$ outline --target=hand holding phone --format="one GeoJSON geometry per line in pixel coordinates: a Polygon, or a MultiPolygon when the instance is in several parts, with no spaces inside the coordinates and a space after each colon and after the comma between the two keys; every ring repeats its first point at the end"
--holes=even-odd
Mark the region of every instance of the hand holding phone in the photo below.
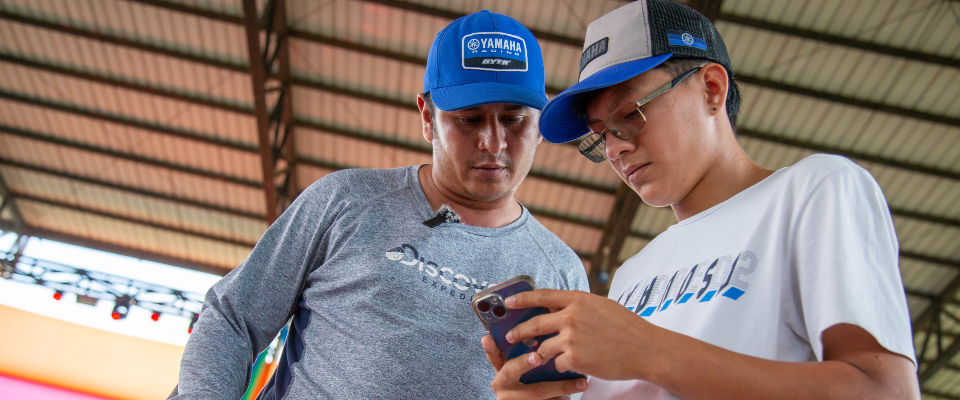
{"type": "MultiPolygon", "coordinates": [[[[473,308],[503,356],[507,360],[535,351],[543,341],[556,335],[556,333],[540,336],[520,342],[512,344],[506,340],[505,335],[515,326],[536,316],[549,313],[546,308],[538,307],[511,310],[505,306],[504,300],[514,294],[535,289],[535,285],[533,279],[526,275],[520,275],[499,284],[489,287],[475,295],[472,302],[473,308]]],[[[552,358],[545,364],[537,367],[521,375],[520,381],[525,384],[548,381],[556,381],[585,378],[584,375],[572,371],[562,372],[557,371],[552,358]]]]}

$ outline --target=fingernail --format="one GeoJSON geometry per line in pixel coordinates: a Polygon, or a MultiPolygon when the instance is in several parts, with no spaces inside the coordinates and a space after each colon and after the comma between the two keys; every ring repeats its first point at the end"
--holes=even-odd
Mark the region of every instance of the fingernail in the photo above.
{"type": "Polygon", "coordinates": [[[531,353],[528,357],[528,361],[530,365],[539,365],[539,364],[535,359],[535,354],[537,353],[531,353]]]}
{"type": "Polygon", "coordinates": [[[511,343],[513,343],[513,339],[514,335],[513,336],[512,330],[505,335],[506,340],[511,343]]]}
{"type": "Polygon", "coordinates": [[[511,296],[504,300],[505,305],[508,307],[512,307],[514,304],[515,300],[513,296],[511,296]]]}
{"type": "Polygon", "coordinates": [[[576,386],[578,390],[584,390],[586,387],[587,382],[584,380],[582,379],[580,379],[576,381],[576,386]]]}

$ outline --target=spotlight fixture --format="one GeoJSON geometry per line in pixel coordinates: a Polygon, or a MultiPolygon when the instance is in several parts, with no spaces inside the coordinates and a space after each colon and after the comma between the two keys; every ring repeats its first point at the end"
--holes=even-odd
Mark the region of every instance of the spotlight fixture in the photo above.
{"type": "Polygon", "coordinates": [[[115,303],[111,316],[115,320],[120,320],[126,318],[129,312],[132,300],[128,295],[124,295],[116,298],[115,303]]]}

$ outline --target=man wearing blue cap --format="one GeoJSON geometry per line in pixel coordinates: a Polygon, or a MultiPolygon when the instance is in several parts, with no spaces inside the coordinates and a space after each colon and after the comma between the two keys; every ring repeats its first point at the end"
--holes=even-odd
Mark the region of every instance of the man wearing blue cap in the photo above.
{"type": "Polygon", "coordinates": [[[868,172],[841,156],[813,155],[778,171],[766,170],[750,160],[734,138],[739,96],[724,43],[711,22],[691,9],[667,0],[640,0],[619,8],[588,25],[579,82],[550,101],[541,114],[541,132],[549,142],[579,140],[580,153],[597,163],[606,159],[623,180],[650,206],[671,206],[679,222],[660,235],[617,270],[607,298],[584,293],[544,290],[522,293],[505,300],[509,308],[544,306],[556,311],[521,324],[506,336],[511,343],[554,332],[533,354],[504,362],[486,339],[482,342],[499,374],[492,384],[499,399],[536,399],[564,395],[584,389],[583,381],[521,385],[517,376],[551,358],[559,370],[572,370],[591,376],[582,399],[920,399],[908,310],[897,264],[898,245],[889,211],[880,188],[868,172]]]}
{"type": "Polygon", "coordinates": [[[259,397],[263,399],[488,399],[494,396],[489,385],[495,374],[476,344],[486,332],[471,309],[471,296],[488,286],[521,274],[531,275],[541,287],[574,290],[588,289],[585,271],[577,255],[530,215],[513,194],[531,168],[540,138],[537,128],[538,111],[546,102],[542,57],[537,41],[525,27],[509,17],[484,11],[457,19],[438,34],[429,53],[423,93],[418,97],[425,139],[433,144],[433,164],[385,170],[344,170],[327,175],[306,189],[266,232],[245,261],[210,289],[182,360],[179,385],[171,397],[178,399],[240,398],[246,387],[254,358],[293,317],[279,366],[259,397]]]}

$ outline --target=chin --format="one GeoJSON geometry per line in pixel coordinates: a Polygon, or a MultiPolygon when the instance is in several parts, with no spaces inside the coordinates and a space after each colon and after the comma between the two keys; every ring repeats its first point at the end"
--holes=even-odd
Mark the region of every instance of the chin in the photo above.
{"type": "Polygon", "coordinates": [[[665,196],[665,194],[647,186],[639,188],[632,188],[640,197],[643,202],[652,207],[663,207],[670,206],[676,202],[671,201],[669,196],[665,196]]]}

